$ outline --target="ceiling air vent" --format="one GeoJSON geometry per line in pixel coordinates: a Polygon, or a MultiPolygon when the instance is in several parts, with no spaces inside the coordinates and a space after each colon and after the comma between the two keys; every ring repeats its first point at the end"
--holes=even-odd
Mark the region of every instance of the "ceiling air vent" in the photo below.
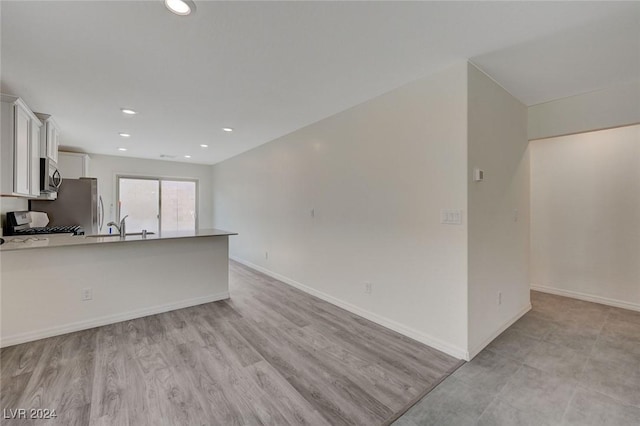
{"type": "Polygon", "coordinates": [[[160,158],[164,158],[173,159],[177,157],[174,155],[160,154],[160,158]]]}

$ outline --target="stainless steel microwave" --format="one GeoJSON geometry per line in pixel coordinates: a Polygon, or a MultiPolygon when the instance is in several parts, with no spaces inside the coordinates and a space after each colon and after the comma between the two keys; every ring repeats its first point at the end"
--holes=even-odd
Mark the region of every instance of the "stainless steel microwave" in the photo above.
{"type": "Polygon", "coordinates": [[[62,178],[60,173],[57,168],[56,164],[51,160],[47,158],[40,158],[40,190],[44,193],[48,193],[57,192],[62,182],[62,178]]]}

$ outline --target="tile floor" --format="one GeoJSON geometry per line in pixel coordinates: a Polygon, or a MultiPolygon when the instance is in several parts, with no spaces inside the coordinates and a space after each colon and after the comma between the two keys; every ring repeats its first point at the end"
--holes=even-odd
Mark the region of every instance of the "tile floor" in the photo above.
{"type": "Polygon", "coordinates": [[[397,426],[446,425],[464,426],[469,425],[527,425],[640,426],[640,313],[538,292],[531,292],[532,310],[503,333],[474,359],[456,371],[393,424],[397,426]]]}

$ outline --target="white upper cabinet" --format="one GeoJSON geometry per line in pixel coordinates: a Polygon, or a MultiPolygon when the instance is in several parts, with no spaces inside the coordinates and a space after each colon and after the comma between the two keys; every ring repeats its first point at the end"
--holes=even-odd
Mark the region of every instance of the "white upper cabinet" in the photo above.
{"type": "Polygon", "coordinates": [[[43,123],[44,127],[40,137],[40,154],[42,158],[48,158],[57,164],[58,160],[59,136],[59,128],[51,116],[47,114],[37,113],[36,114],[43,123]]]}
{"type": "Polygon", "coordinates": [[[41,192],[40,181],[40,141],[41,123],[37,120],[31,120],[30,149],[31,147],[31,165],[30,172],[31,176],[30,181],[30,195],[33,197],[39,197],[41,192]]]}
{"type": "Polygon", "coordinates": [[[58,169],[63,179],[76,179],[88,176],[89,164],[90,158],[88,154],[81,153],[65,152],[62,151],[58,153],[58,169]]]}
{"type": "Polygon", "coordinates": [[[1,185],[0,189],[1,195],[30,197],[39,196],[39,176],[40,172],[39,163],[39,142],[41,122],[21,99],[13,96],[1,95],[1,133],[0,137],[1,167],[1,185]]]}
{"type": "Polygon", "coordinates": [[[16,103],[14,107],[14,120],[15,124],[14,137],[14,171],[13,175],[14,181],[14,193],[24,195],[30,195],[31,163],[31,140],[30,136],[31,128],[31,119],[27,110],[23,108],[20,104],[16,103]]]}

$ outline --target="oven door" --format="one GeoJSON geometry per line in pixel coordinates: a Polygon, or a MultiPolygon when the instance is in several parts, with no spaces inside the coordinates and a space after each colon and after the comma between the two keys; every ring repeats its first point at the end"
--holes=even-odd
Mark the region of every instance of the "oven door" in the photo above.
{"type": "Polygon", "coordinates": [[[55,164],[50,159],[40,158],[40,184],[41,192],[50,193],[57,192],[62,182],[62,178],[60,173],[55,164]]]}

